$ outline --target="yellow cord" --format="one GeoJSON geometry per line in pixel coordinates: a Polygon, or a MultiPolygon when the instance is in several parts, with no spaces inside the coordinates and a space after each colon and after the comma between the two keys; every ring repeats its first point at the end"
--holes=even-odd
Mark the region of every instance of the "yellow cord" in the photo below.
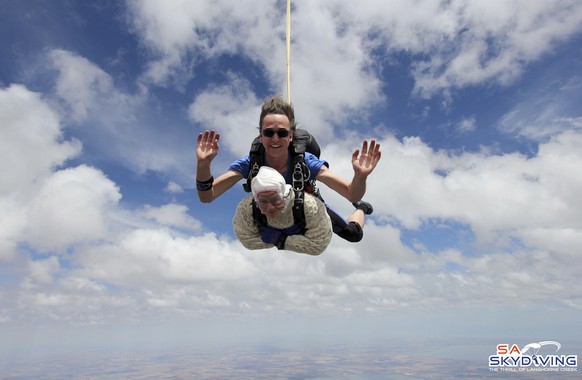
{"type": "Polygon", "coordinates": [[[286,72],[287,94],[287,101],[290,105],[291,101],[290,75],[290,55],[291,51],[290,46],[291,40],[290,36],[291,32],[291,21],[290,23],[291,15],[291,0],[287,0],[287,6],[286,29],[286,72]]]}

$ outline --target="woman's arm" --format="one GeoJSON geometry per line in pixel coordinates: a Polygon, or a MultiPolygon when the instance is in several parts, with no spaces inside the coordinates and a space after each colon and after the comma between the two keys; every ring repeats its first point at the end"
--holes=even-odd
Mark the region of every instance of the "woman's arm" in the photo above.
{"type": "Polygon", "coordinates": [[[265,244],[261,239],[260,229],[254,224],[252,208],[252,195],[249,195],[242,200],[238,205],[233,220],[233,227],[236,237],[242,244],[246,248],[250,250],[265,249],[273,247],[273,244],[265,244]]]}
{"type": "Polygon", "coordinates": [[[305,197],[304,208],[306,227],[306,231],[304,235],[291,235],[286,238],[284,249],[312,255],[318,255],[324,252],[331,240],[332,236],[332,226],[330,218],[327,212],[326,207],[321,201],[306,193],[305,197]]]}

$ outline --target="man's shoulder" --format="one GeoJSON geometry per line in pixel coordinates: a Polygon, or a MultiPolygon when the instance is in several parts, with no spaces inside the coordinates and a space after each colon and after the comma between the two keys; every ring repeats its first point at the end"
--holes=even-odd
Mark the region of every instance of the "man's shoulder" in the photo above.
{"type": "Polygon", "coordinates": [[[318,173],[322,166],[330,167],[327,161],[319,158],[313,154],[306,152],[304,156],[304,161],[306,164],[310,169],[310,170],[314,170],[318,173]]]}
{"type": "Polygon", "coordinates": [[[241,158],[232,162],[228,169],[229,171],[233,171],[241,173],[244,177],[249,174],[248,173],[248,169],[250,164],[250,159],[249,155],[246,155],[241,158]]]}

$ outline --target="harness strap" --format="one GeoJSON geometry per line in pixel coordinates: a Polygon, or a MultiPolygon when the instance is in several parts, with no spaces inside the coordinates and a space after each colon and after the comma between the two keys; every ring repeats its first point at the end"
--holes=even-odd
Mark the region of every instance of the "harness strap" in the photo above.
{"type": "Polygon", "coordinates": [[[294,223],[299,226],[303,233],[306,225],[304,207],[305,185],[306,180],[309,176],[308,169],[304,162],[304,157],[303,153],[294,155],[293,163],[292,186],[295,196],[293,208],[294,223]]]}
{"type": "MultiPolygon", "coordinates": [[[[320,193],[314,180],[309,180],[310,176],[310,172],[304,160],[306,151],[307,139],[310,135],[305,132],[305,134],[299,134],[305,138],[298,138],[294,140],[290,151],[292,154],[292,187],[295,197],[292,208],[294,220],[294,224],[300,227],[303,234],[306,226],[304,207],[305,191],[321,199],[320,193]]],[[[245,192],[251,192],[251,184],[252,180],[258,173],[260,168],[263,164],[263,146],[258,138],[253,141],[249,154],[250,160],[249,172],[246,183],[242,184],[245,192]]],[[[268,225],[265,217],[260,211],[253,199],[253,217],[255,224],[259,227],[268,225]]]]}
{"type": "Polygon", "coordinates": [[[251,182],[254,177],[258,174],[260,168],[263,164],[263,149],[260,139],[256,138],[251,145],[251,148],[249,152],[250,163],[249,172],[246,183],[243,184],[244,191],[250,193],[251,191],[251,182]]]}
{"type": "Polygon", "coordinates": [[[261,213],[260,209],[258,207],[254,198],[252,200],[252,206],[253,220],[255,225],[260,228],[260,227],[267,226],[267,219],[265,215],[261,213]]]}

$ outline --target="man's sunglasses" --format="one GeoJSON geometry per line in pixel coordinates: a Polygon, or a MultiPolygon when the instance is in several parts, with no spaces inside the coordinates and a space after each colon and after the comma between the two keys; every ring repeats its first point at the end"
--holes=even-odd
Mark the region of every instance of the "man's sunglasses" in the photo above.
{"type": "Polygon", "coordinates": [[[276,130],[270,129],[263,129],[262,132],[263,136],[268,137],[272,137],[276,134],[275,133],[281,138],[288,137],[290,133],[290,131],[285,129],[280,129],[276,130]]]}

